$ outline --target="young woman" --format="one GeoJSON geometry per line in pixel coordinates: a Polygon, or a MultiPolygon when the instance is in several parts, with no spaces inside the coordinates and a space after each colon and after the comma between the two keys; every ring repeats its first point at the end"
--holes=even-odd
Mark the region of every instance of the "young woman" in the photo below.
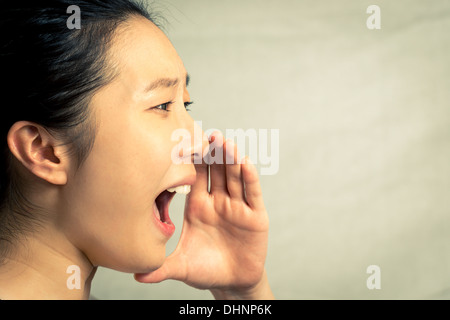
{"type": "Polygon", "coordinates": [[[217,299],[271,299],[272,295],[264,268],[268,237],[268,221],[256,168],[246,160],[242,162],[235,146],[217,131],[209,138],[204,133],[200,139],[172,139],[172,132],[181,129],[193,134],[198,128],[186,109],[190,102],[187,71],[172,45],[143,6],[128,0],[33,0],[2,4],[0,11],[0,68],[2,72],[0,186],[1,197],[0,222],[0,299],[87,299],[90,287],[97,265],[134,274],[137,281],[151,283],[175,278],[197,288],[209,289],[217,299]],[[166,259],[164,246],[174,230],[169,213],[169,204],[176,192],[189,192],[184,212],[185,218],[181,238],[175,252],[166,259]],[[68,7],[74,5],[80,9],[80,29],[68,28],[68,7]],[[79,288],[69,288],[67,269],[80,270],[81,284],[79,288]],[[217,154],[234,159],[234,164],[206,161],[211,149],[217,154]],[[176,155],[183,163],[175,162],[173,150],[180,150],[176,155]]]}

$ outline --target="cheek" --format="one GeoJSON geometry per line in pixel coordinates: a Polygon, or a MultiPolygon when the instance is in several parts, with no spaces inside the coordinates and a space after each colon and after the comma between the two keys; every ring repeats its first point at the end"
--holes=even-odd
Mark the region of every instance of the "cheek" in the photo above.
{"type": "Polygon", "coordinates": [[[139,126],[123,126],[114,130],[100,130],[91,153],[82,168],[77,174],[70,193],[71,211],[71,228],[77,240],[87,253],[90,259],[100,265],[127,272],[135,272],[133,268],[146,268],[158,265],[165,257],[165,240],[153,224],[152,207],[154,199],[159,191],[166,186],[165,176],[171,165],[171,154],[172,144],[169,133],[156,129],[151,131],[139,126]]]}
{"type": "Polygon", "coordinates": [[[127,120],[106,128],[100,132],[93,151],[93,166],[102,170],[93,170],[93,174],[98,182],[104,184],[104,189],[119,193],[123,196],[128,195],[130,199],[143,198],[143,200],[151,198],[163,185],[163,178],[171,164],[171,158],[172,144],[170,132],[167,127],[146,122],[147,118],[143,116],[139,117],[137,115],[127,120]]]}

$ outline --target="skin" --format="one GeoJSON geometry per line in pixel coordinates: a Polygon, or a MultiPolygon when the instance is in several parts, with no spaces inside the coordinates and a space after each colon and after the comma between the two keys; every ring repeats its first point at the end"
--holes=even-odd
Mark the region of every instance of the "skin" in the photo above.
{"type": "Polygon", "coordinates": [[[8,146],[20,165],[21,174],[27,182],[26,196],[34,203],[45,210],[38,213],[42,224],[33,233],[22,236],[11,254],[0,267],[0,299],[85,299],[89,297],[90,285],[98,265],[134,274],[137,281],[152,283],[170,279],[180,280],[193,287],[210,290],[216,299],[273,299],[264,268],[269,224],[256,168],[250,163],[239,163],[241,158],[233,142],[224,140],[220,132],[184,143],[180,158],[190,160],[189,164],[177,164],[171,159],[172,151],[179,142],[171,139],[172,132],[181,128],[194,135],[195,123],[186,110],[184,103],[191,101],[186,86],[186,71],[182,62],[169,40],[155,25],[143,18],[133,18],[117,34],[111,49],[111,56],[120,71],[116,79],[96,93],[90,104],[97,128],[95,143],[87,159],[77,171],[66,145],[39,125],[24,121],[14,124],[8,135],[8,146]],[[192,185],[191,192],[186,198],[182,235],[175,251],[166,259],[165,248],[168,237],[159,229],[152,212],[153,203],[160,192],[181,182],[192,185]],[[193,164],[192,160],[201,158],[214,149],[234,158],[234,164],[193,164]],[[81,289],[69,290],[66,284],[68,276],[67,267],[73,265],[81,267],[81,289]],[[149,85],[162,78],[177,80],[174,85],[157,87],[145,92],[149,85]],[[208,191],[208,166],[210,170],[211,186],[208,191]],[[169,105],[160,106],[169,101],[174,101],[169,105]],[[170,112],[163,111],[166,106],[170,112]]]}

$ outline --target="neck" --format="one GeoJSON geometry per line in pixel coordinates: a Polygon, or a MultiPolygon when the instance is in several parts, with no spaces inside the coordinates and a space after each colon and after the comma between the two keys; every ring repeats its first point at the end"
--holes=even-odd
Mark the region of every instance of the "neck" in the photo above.
{"type": "Polygon", "coordinates": [[[24,299],[31,300],[56,299],[60,300],[71,299],[89,299],[91,282],[96,270],[84,254],[72,245],[63,235],[46,230],[15,242],[11,255],[6,258],[0,266],[0,299],[12,299],[17,300],[24,299]]]}

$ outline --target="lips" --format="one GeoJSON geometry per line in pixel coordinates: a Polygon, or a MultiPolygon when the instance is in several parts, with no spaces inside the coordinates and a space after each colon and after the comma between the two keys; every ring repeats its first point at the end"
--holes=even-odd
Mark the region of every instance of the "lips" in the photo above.
{"type": "Polygon", "coordinates": [[[157,197],[153,205],[153,214],[156,225],[165,237],[170,238],[173,234],[175,230],[175,226],[170,219],[168,211],[169,206],[170,202],[174,195],[167,195],[165,191],[157,197]]]}

